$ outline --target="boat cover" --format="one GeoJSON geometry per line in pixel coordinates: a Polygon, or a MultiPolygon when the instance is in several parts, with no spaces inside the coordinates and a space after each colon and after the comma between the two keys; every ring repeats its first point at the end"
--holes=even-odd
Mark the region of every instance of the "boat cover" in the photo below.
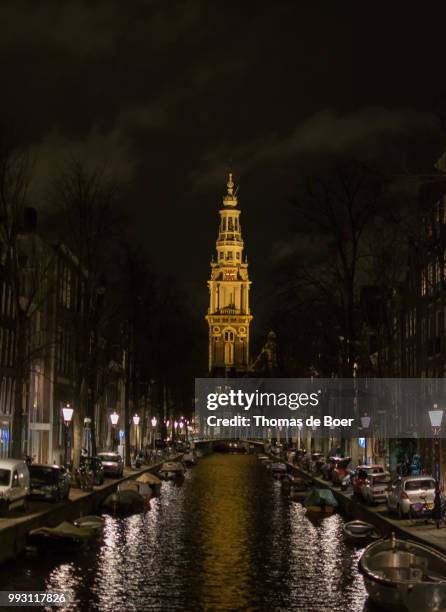
{"type": "Polygon", "coordinates": [[[337,507],[338,503],[331,490],[327,488],[321,489],[317,488],[313,488],[305,499],[304,504],[306,506],[328,506],[337,507]]]}

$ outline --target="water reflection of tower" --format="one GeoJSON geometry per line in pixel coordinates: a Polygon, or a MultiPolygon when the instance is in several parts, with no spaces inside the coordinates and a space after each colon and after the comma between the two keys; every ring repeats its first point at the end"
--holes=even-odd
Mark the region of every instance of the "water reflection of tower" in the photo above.
{"type": "Polygon", "coordinates": [[[246,372],[249,367],[249,328],[252,317],[249,305],[249,292],[251,283],[249,279],[247,258],[243,259],[243,251],[244,245],[241,234],[240,215],[241,211],[237,208],[238,200],[231,173],[229,176],[227,192],[223,199],[223,208],[219,211],[220,215],[219,235],[216,243],[217,259],[211,258],[211,277],[208,282],[210,301],[206,317],[209,327],[209,372],[215,376],[226,376],[232,373],[239,374],[246,372]]]}

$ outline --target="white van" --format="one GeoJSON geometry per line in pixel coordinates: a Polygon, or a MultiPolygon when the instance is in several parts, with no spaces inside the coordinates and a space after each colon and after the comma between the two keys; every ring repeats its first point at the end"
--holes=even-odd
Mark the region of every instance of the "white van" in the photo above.
{"type": "Polygon", "coordinates": [[[0,459],[0,514],[6,513],[10,510],[21,507],[24,511],[26,507],[26,499],[30,492],[30,479],[28,467],[24,461],[13,459],[0,459]]]}

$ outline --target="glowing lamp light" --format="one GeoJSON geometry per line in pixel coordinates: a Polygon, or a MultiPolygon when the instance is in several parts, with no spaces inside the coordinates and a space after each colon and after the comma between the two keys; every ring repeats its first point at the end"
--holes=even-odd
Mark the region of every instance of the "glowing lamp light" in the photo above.
{"type": "Polygon", "coordinates": [[[135,426],[138,426],[140,422],[140,418],[139,415],[135,414],[133,417],[133,422],[135,426]]]}
{"type": "Polygon", "coordinates": [[[170,420],[167,420],[166,423],[166,424],[167,429],[170,425],[170,420]]]}
{"type": "Polygon", "coordinates": [[[154,417],[151,419],[151,423],[152,427],[154,427],[155,428],[157,424],[157,420],[156,417],[154,417]]]}
{"type": "Polygon", "coordinates": [[[440,409],[438,409],[438,405],[434,404],[433,408],[435,409],[429,411],[429,416],[431,424],[431,427],[435,429],[439,429],[441,426],[444,411],[440,409]]]}
{"type": "Polygon", "coordinates": [[[178,422],[176,421],[174,421],[174,427],[176,430],[178,426],[178,422]]]}
{"type": "Polygon", "coordinates": [[[370,426],[371,421],[371,417],[366,415],[365,415],[361,417],[361,425],[363,429],[368,429],[370,426]]]}
{"type": "Polygon", "coordinates": [[[63,417],[65,424],[69,425],[72,419],[73,413],[74,412],[73,407],[72,409],[68,403],[62,410],[63,416],[63,417]]]}
{"type": "Polygon", "coordinates": [[[113,426],[116,426],[118,423],[119,419],[119,415],[115,410],[110,416],[110,420],[113,426]]]}
{"type": "Polygon", "coordinates": [[[182,429],[184,425],[183,421],[180,421],[179,424],[180,429],[182,429]]]}

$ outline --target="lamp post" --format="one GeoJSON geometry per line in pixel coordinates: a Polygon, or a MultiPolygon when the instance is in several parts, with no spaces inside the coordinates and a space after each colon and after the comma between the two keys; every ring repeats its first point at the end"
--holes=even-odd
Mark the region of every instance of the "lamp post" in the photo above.
{"type": "Polygon", "coordinates": [[[367,451],[367,430],[369,429],[371,421],[371,417],[365,414],[365,415],[361,417],[361,428],[365,430],[364,439],[364,465],[367,465],[368,460],[367,451]]]}
{"type": "Polygon", "coordinates": [[[71,423],[74,410],[70,406],[68,403],[62,410],[63,417],[64,423],[64,464],[67,469],[68,463],[68,431],[71,423]]]}
{"type": "Polygon", "coordinates": [[[138,453],[139,447],[139,439],[138,441],[139,435],[139,427],[140,419],[139,415],[135,414],[133,417],[133,421],[135,428],[135,455],[139,454],[138,453]]]}
{"type": "Polygon", "coordinates": [[[89,417],[85,417],[84,420],[84,448],[85,448],[87,452],[87,456],[91,456],[92,454],[92,442],[91,438],[92,434],[91,429],[91,418],[89,417]]]}
{"type": "Polygon", "coordinates": [[[151,421],[152,429],[152,438],[153,450],[155,451],[156,432],[157,420],[157,418],[156,417],[152,417],[151,421]]]}
{"type": "Polygon", "coordinates": [[[169,419],[168,418],[165,422],[166,438],[166,443],[169,444],[170,444],[171,438],[171,432],[169,431],[170,425],[171,424],[169,419]]]}
{"type": "Polygon", "coordinates": [[[112,450],[116,452],[116,431],[119,419],[119,414],[115,411],[110,415],[110,419],[112,427],[112,450]]]}
{"type": "Polygon", "coordinates": [[[438,404],[434,404],[433,409],[429,411],[429,415],[434,441],[434,467],[435,487],[434,510],[434,516],[437,528],[439,528],[442,515],[442,504],[440,488],[440,439],[441,425],[444,411],[438,408],[438,404]]]}

